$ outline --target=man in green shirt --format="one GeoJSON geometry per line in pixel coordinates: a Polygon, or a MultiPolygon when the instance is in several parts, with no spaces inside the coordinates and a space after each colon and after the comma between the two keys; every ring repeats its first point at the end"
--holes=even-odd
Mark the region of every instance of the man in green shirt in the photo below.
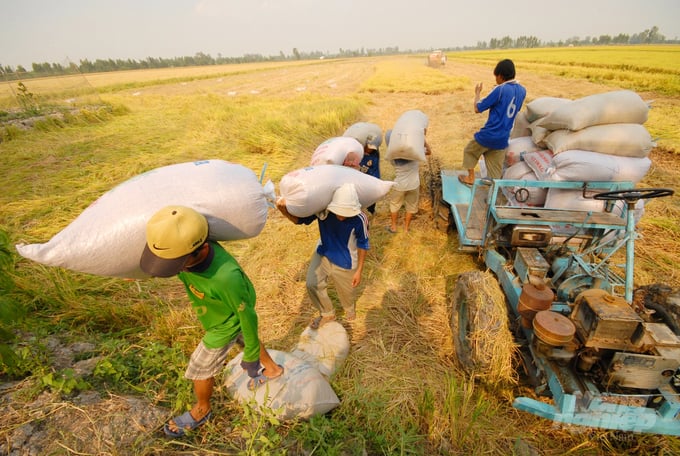
{"type": "Polygon", "coordinates": [[[229,351],[236,342],[244,346],[241,365],[251,378],[248,385],[250,389],[254,389],[270,380],[283,375],[283,367],[273,361],[258,336],[258,319],[255,311],[256,293],[250,280],[237,262],[220,244],[208,240],[208,224],[206,218],[191,208],[180,206],[170,206],[162,209],[152,216],[147,223],[146,232],[147,243],[140,259],[140,268],[153,277],[169,277],[177,275],[184,284],[193,308],[206,333],[193,353],[184,376],[192,381],[197,401],[191,410],[171,420],[164,427],[165,433],[172,437],[179,437],[203,424],[210,418],[211,412],[210,400],[213,392],[214,377],[223,367],[229,351]]]}

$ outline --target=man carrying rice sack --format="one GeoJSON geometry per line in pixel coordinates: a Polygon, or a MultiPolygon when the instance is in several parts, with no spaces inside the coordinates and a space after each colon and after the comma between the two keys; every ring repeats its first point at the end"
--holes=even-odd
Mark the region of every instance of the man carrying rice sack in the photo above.
{"type": "Polygon", "coordinates": [[[277,201],[277,207],[281,213],[294,223],[308,225],[317,219],[320,235],[320,241],[311,259],[307,274],[306,283],[308,294],[313,303],[320,310],[320,315],[312,320],[309,328],[316,329],[329,322],[336,320],[334,307],[327,291],[329,279],[333,281],[341,305],[345,313],[345,320],[351,322],[356,318],[356,303],[355,288],[359,285],[369,244],[367,216],[361,210],[361,204],[354,184],[346,183],[335,190],[331,201],[326,210],[314,215],[303,217],[293,216],[287,209],[285,198],[281,197],[277,201]]]}
{"type": "Polygon", "coordinates": [[[228,352],[235,343],[243,344],[243,357],[240,364],[250,377],[248,388],[253,390],[266,383],[283,375],[284,369],[275,363],[258,338],[258,319],[255,310],[256,295],[252,283],[235,259],[218,242],[208,241],[209,227],[205,216],[187,206],[168,206],[155,213],[148,221],[146,227],[146,245],[141,256],[140,265],[142,270],[154,277],[170,277],[176,275],[184,283],[188,296],[200,322],[207,332],[192,355],[184,376],[192,381],[197,402],[191,410],[170,420],[164,427],[164,432],[171,437],[179,437],[205,423],[211,416],[211,401],[215,375],[223,369],[228,352]]]}
{"type": "Polygon", "coordinates": [[[462,167],[468,170],[468,176],[459,176],[459,180],[466,185],[473,185],[475,177],[474,169],[479,160],[483,155],[487,171],[487,177],[494,179],[501,179],[505,157],[505,153],[515,117],[520,111],[526,95],[526,89],[515,80],[515,67],[512,60],[506,59],[498,62],[494,70],[494,74],[496,81],[496,86],[489,95],[480,101],[481,93],[483,86],[481,82],[476,85],[475,90],[474,109],[477,114],[489,110],[488,119],[484,126],[474,134],[474,138],[465,146],[462,167]]]}
{"type": "MultiPolygon", "coordinates": [[[[380,153],[379,149],[382,142],[382,129],[376,124],[365,122],[359,122],[350,126],[342,135],[352,137],[363,144],[364,150],[359,166],[361,172],[380,179],[381,178],[380,169],[380,153]]],[[[367,210],[372,216],[375,212],[375,203],[367,207],[367,210]]]]}

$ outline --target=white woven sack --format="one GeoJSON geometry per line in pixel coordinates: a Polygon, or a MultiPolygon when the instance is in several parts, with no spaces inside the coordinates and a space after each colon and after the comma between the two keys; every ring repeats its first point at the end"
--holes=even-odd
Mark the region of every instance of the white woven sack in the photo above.
{"type": "Polygon", "coordinates": [[[364,154],[364,147],[354,137],[334,137],[325,141],[318,146],[314,152],[309,165],[313,166],[331,164],[342,165],[347,155],[351,152],[358,154],[359,160],[364,154]]]}
{"type": "Polygon", "coordinates": [[[573,131],[596,125],[615,124],[619,123],[642,124],[647,121],[649,105],[641,99],[639,95],[629,90],[621,90],[587,96],[558,107],[540,120],[539,125],[550,130],[567,129],[573,131]]]}
{"type": "Polygon", "coordinates": [[[343,134],[344,137],[353,137],[363,145],[369,142],[379,147],[382,143],[382,129],[376,124],[368,122],[358,122],[347,128],[347,129],[343,134]]]}
{"type": "Polygon", "coordinates": [[[527,118],[526,110],[522,110],[517,115],[514,120],[513,129],[511,130],[510,137],[511,139],[526,136],[530,136],[531,134],[529,127],[530,124],[527,118]]]}
{"type": "Polygon", "coordinates": [[[183,205],[193,208],[207,217],[210,229],[210,238],[214,240],[235,240],[253,237],[259,234],[265,225],[268,209],[267,198],[274,198],[274,186],[269,182],[265,189],[251,170],[240,165],[220,160],[207,160],[160,167],[123,182],[97,199],[66,227],[44,244],[17,244],[17,251],[24,257],[49,266],[57,266],[76,271],[103,276],[134,278],[148,277],[139,267],[139,260],[145,245],[146,223],[153,214],[163,207],[170,205],[183,205]]]}
{"type": "Polygon", "coordinates": [[[517,163],[522,160],[522,156],[527,153],[536,151],[541,149],[532,141],[531,136],[524,136],[520,137],[509,139],[505,159],[505,166],[509,167],[517,163]]]}
{"type": "Polygon", "coordinates": [[[554,171],[553,153],[549,150],[542,150],[524,154],[524,160],[529,167],[534,173],[539,181],[551,180],[551,177],[554,171]]]}
{"type": "Polygon", "coordinates": [[[578,131],[560,130],[554,131],[547,136],[544,141],[547,147],[556,154],[569,150],[584,150],[620,156],[636,157],[640,158],[646,157],[655,145],[645,127],[639,124],[611,124],[588,127],[578,131]]]}
{"type": "Polygon", "coordinates": [[[600,212],[604,211],[605,205],[605,201],[592,198],[593,195],[603,191],[587,191],[585,198],[581,189],[568,189],[550,188],[547,193],[546,199],[544,205],[545,208],[569,210],[587,211],[600,212]]]}
{"type": "MultiPolygon", "coordinates": [[[[512,187],[505,186],[501,188],[508,201],[511,206],[526,207],[526,206],[539,207],[543,206],[546,198],[547,189],[538,187],[520,187],[522,186],[512,187]],[[519,196],[525,201],[518,201],[517,196],[519,196]],[[526,193],[524,190],[520,192],[521,189],[526,189],[526,193]]],[[[512,180],[537,181],[538,180],[532,169],[523,160],[510,167],[505,170],[503,175],[503,179],[512,180]]]]}
{"type": "Polygon", "coordinates": [[[292,354],[316,367],[324,376],[329,377],[333,375],[347,358],[350,346],[348,334],[344,327],[339,322],[330,322],[325,324],[316,330],[313,330],[308,326],[302,333],[297,344],[292,352],[292,354]]]}
{"type": "Polygon", "coordinates": [[[259,406],[269,410],[280,420],[307,419],[315,415],[323,414],[333,409],[339,405],[340,401],[326,377],[311,364],[302,360],[290,353],[274,350],[267,350],[273,360],[284,368],[284,373],[281,377],[269,381],[254,391],[249,390],[247,385],[249,380],[247,373],[240,365],[242,358],[242,352],[229,361],[225,369],[226,378],[225,385],[230,395],[240,403],[249,403],[253,401],[259,406]]]}
{"type": "Polygon", "coordinates": [[[530,134],[532,141],[536,144],[539,149],[545,149],[546,145],[545,142],[545,138],[552,132],[545,128],[538,125],[540,120],[536,121],[529,126],[530,134]]]}
{"type": "Polygon", "coordinates": [[[338,165],[323,165],[319,166],[302,168],[284,175],[279,184],[280,197],[285,198],[287,210],[291,214],[298,217],[306,217],[316,214],[325,210],[332,199],[334,191],[345,183],[353,183],[356,188],[362,207],[368,207],[384,197],[395,182],[382,180],[349,167],[338,165]]]}
{"type": "Polygon", "coordinates": [[[527,120],[532,123],[546,116],[562,105],[569,104],[572,100],[558,97],[540,97],[526,104],[527,120]]]}
{"type": "Polygon", "coordinates": [[[548,179],[558,181],[603,181],[622,182],[629,181],[635,184],[642,180],[651,167],[651,160],[647,157],[625,157],[580,150],[570,150],[558,154],[552,158],[552,174],[548,179]]]}
{"type": "Polygon", "coordinates": [[[429,123],[428,117],[421,110],[410,110],[401,115],[393,127],[385,156],[386,160],[400,159],[426,161],[425,148],[425,131],[429,123]]]}

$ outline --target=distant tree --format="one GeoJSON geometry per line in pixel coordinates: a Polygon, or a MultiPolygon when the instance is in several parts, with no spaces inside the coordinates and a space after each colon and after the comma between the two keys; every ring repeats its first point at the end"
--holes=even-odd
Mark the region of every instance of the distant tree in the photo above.
{"type": "Polygon", "coordinates": [[[301,56],[300,57],[300,53],[297,48],[293,48],[293,54],[296,60],[300,60],[301,56]]]}
{"type": "Polygon", "coordinates": [[[612,43],[617,44],[626,44],[630,41],[630,37],[628,34],[620,33],[613,38],[612,39],[612,43]]]}
{"type": "Polygon", "coordinates": [[[607,35],[600,35],[600,37],[598,38],[593,38],[593,42],[594,44],[605,45],[609,44],[613,41],[612,40],[611,36],[607,35]]]}

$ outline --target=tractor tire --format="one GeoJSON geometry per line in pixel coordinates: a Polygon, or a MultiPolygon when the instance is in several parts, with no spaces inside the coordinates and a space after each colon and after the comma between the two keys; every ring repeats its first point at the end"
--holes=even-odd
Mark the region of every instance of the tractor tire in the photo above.
{"type": "Polygon", "coordinates": [[[457,278],[453,290],[449,295],[449,303],[451,310],[450,324],[452,332],[455,351],[459,364],[467,374],[491,384],[513,382],[517,381],[513,366],[513,359],[516,355],[517,348],[509,328],[507,308],[504,295],[495,277],[490,272],[470,271],[459,274],[457,278]]]}

